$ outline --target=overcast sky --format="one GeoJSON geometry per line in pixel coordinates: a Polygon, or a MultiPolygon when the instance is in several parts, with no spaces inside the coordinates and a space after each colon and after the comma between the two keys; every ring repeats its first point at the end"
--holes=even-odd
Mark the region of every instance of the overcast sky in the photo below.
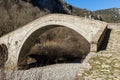
{"type": "Polygon", "coordinates": [[[66,0],[66,2],[74,6],[81,8],[85,8],[89,10],[93,10],[92,11],[101,9],[114,8],[120,8],[120,0],[66,0]]]}

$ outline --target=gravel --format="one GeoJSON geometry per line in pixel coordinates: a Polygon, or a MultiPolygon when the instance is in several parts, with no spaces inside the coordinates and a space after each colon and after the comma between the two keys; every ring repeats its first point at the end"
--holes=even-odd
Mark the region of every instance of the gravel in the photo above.
{"type": "Polygon", "coordinates": [[[6,73],[7,74],[3,76],[6,76],[7,80],[75,80],[76,76],[79,72],[80,68],[80,63],[72,63],[70,64],[57,64],[43,67],[28,69],[30,70],[26,70],[12,71],[5,71],[6,73]]]}

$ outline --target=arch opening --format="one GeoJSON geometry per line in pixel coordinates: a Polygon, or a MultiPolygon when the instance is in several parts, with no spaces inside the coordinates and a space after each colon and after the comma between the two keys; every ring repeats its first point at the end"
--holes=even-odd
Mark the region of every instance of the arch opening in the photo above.
{"type": "Polygon", "coordinates": [[[8,56],[8,49],[6,45],[4,44],[0,44],[0,68],[3,68],[5,64],[6,60],[7,62],[8,56]]]}
{"type": "Polygon", "coordinates": [[[28,69],[34,67],[40,67],[53,64],[64,63],[80,63],[85,56],[89,53],[90,49],[90,43],[81,35],[75,31],[71,29],[64,26],[58,25],[47,25],[49,26],[45,26],[33,32],[27,39],[24,43],[20,52],[18,62],[18,69],[28,69]]]}

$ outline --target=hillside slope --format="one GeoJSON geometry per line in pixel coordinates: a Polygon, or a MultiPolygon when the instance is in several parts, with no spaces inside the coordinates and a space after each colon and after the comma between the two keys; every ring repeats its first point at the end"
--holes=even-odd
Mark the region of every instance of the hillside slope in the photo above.
{"type": "Polygon", "coordinates": [[[68,4],[63,1],[65,0],[0,0],[0,36],[1,36],[20,27],[40,17],[50,13],[55,13],[70,14],[84,17],[87,14],[91,14],[91,11],[90,11],[83,9],[76,8],[71,5],[68,4]]]}
{"type": "Polygon", "coordinates": [[[120,8],[111,8],[109,9],[99,10],[92,12],[96,15],[98,15],[102,16],[103,21],[105,21],[111,23],[119,23],[120,21],[120,8]]]}
{"type": "Polygon", "coordinates": [[[29,22],[33,21],[34,19],[38,19],[37,18],[46,14],[48,14],[48,12],[43,10],[44,9],[40,9],[37,7],[32,5],[32,4],[22,1],[19,3],[14,0],[1,0],[0,3],[0,36],[1,36],[20,27],[28,23],[29,22]]]}
{"type": "Polygon", "coordinates": [[[87,18],[101,20],[112,23],[114,22],[116,23],[120,22],[120,9],[118,8],[114,8],[102,10],[98,10],[93,12],[88,10],[84,9],[77,8],[73,6],[68,4],[63,0],[0,0],[0,36],[1,36],[20,27],[40,17],[50,13],[59,13],[73,15],[82,17],[86,17],[87,18]]]}

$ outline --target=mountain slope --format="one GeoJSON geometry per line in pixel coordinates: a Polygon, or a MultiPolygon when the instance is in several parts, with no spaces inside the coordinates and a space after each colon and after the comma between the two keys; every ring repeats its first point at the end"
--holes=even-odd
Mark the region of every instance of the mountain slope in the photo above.
{"type": "Polygon", "coordinates": [[[98,10],[93,12],[94,14],[102,16],[102,19],[107,22],[112,23],[116,23],[120,22],[120,8],[109,8],[111,9],[98,10]]]}

